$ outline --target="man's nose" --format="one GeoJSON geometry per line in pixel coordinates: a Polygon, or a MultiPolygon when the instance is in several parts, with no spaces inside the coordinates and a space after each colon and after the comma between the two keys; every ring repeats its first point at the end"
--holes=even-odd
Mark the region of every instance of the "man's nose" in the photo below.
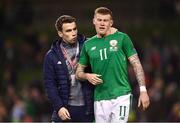
{"type": "Polygon", "coordinates": [[[102,20],[100,24],[102,26],[104,26],[104,22],[102,20]]]}
{"type": "Polygon", "coordinates": [[[77,30],[73,30],[72,32],[73,36],[76,36],[77,34],[77,30]]]}

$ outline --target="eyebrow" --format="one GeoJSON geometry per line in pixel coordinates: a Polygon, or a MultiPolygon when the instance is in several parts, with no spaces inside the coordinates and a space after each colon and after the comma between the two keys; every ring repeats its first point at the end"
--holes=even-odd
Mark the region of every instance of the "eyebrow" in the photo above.
{"type": "Polygon", "coordinates": [[[73,30],[77,30],[77,27],[74,27],[76,28],[66,30],[66,32],[69,32],[73,30]]]}
{"type": "Polygon", "coordinates": [[[105,19],[97,18],[97,20],[106,21],[111,19],[105,19]]]}

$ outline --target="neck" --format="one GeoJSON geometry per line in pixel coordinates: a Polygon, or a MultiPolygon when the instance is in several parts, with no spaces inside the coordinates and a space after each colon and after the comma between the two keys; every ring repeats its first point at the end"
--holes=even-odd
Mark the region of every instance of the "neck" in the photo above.
{"type": "Polygon", "coordinates": [[[63,39],[62,44],[64,47],[75,47],[77,43],[76,42],[74,43],[70,43],[64,40],[63,39]]]}
{"type": "Polygon", "coordinates": [[[103,34],[97,34],[97,37],[102,38],[115,33],[117,30],[116,28],[112,27],[106,32],[106,34],[101,35],[103,34]]]}

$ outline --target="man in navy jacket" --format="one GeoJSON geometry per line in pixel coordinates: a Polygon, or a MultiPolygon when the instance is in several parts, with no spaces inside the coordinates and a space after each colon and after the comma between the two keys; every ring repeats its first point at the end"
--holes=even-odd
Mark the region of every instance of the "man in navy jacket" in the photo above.
{"type": "Polygon", "coordinates": [[[52,116],[52,121],[57,122],[61,122],[65,121],[72,122],[89,122],[93,121],[94,117],[93,110],[93,85],[86,81],[81,82],[75,78],[75,73],[80,52],[83,43],[86,39],[83,35],[78,35],[76,23],[76,19],[74,17],[67,15],[61,15],[56,21],[55,26],[59,36],[59,39],[53,42],[51,49],[47,53],[44,60],[43,72],[43,76],[45,85],[46,92],[49,99],[53,106],[54,110],[52,116]]]}

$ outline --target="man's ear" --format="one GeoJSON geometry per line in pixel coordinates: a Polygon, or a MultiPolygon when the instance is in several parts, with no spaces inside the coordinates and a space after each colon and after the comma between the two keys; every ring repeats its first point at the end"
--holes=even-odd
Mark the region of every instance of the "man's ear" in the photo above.
{"type": "Polygon", "coordinates": [[[111,20],[111,27],[113,24],[113,20],[111,20]]]}
{"type": "Polygon", "coordinates": [[[61,31],[58,31],[58,34],[61,38],[63,35],[61,31]]]}
{"type": "Polygon", "coordinates": [[[93,20],[93,24],[95,24],[95,18],[93,18],[92,22],[93,20]]]}

